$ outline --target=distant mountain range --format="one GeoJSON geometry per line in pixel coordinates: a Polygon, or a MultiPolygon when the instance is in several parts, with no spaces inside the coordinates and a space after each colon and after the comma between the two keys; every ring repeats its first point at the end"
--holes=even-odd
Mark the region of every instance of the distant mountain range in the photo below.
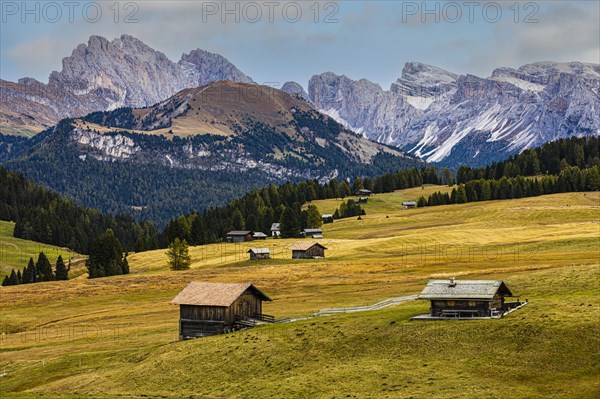
{"type": "Polygon", "coordinates": [[[313,179],[325,182],[334,178],[343,179],[359,175],[376,176],[388,171],[423,166],[423,162],[392,147],[377,143],[344,128],[333,119],[320,113],[307,101],[270,87],[229,81],[220,81],[185,90],[151,107],[139,108],[124,107],[111,111],[99,111],[77,119],[64,119],[55,126],[29,139],[12,136],[0,136],[0,160],[7,168],[19,171],[38,182],[76,199],[78,203],[112,213],[126,212],[158,223],[161,227],[174,217],[224,203],[256,188],[270,184],[313,179]]]}
{"type": "MultiPolygon", "coordinates": [[[[450,166],[464,165],[481,166],[557,138],[600,134],[600,65],[594,64],[545,62],[526,65],[518,69],[498,68],[488,79],[469,75],[461,76],[430,65],[412,62],[406,64],[400,78],[387,90],[365,79],[355,80],[329,72],[312,77],[308,83],[308,93],[299,83],[287,82],[282,86],[282,90],[306,101],[347,128],[369,139],[395,147],[428,161],[450,166]]],[[[96,36],[76,48],[71,56],[64,59],[62,72],[52,72],[48,85],[27,77],[16,83],[1,80],[0,132],[7,134],[33,134],[50,127],[65,117],[81,117],[91,112],[113,110],[123,107],[148,107],[166,100],[184,89],[195,88],[220,80],[242,83],[254,82],[222,56],[199,50],[183,55],[177,63],[133,37],[125,35],[112,41],[96,36]]]]}

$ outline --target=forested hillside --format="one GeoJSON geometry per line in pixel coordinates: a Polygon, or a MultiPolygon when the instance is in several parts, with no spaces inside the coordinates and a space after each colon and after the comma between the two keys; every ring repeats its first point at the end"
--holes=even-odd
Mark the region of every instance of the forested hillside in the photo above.
{"type": "Polygon", "coordinates": [[[108,216],[94,209],[86,208],[75,204],[73,200],[65,199],[58,194],[31,182],[20,174],[8,171],[0,166],[0,220],[15,221],[14,236],[16,237],[69,248],[80,253],[86,254],[92,242],[109,228],[113,230],[125,249],[130,251],[154,248],[158,246],[157,238],[158,234],[156,226],[151,223],[137,223],[134,218],[128,215],[108,216]]]}

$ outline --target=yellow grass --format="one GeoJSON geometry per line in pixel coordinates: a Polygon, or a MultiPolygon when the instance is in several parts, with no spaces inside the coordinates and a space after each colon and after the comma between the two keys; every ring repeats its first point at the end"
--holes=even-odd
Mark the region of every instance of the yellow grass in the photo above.
{"type": "MultiPolygon", "coordinates": [[[[191,248],[192,268],[182,272],[169,271],[164,250],[130,254],[131,275],[91,280],[80,277],[72,281],[0,288],[0,304],[3,332],[0,368],[8,373],[0,379],[0,391],[12,397],[30,398],[39,393],[52,397],[133,397],[137,396],[238,398],[289,397],[439,397],[592,398],[598,387],[598,345],[600,229],[600,193],[571,193],[523,199],[401,210],[401,203],[447,187],[429,187],[373,196],[365,207],[368,215],[360,221],[353,218],[324,225],[326,259],[291,261],[289,247],[298,240],[270,240],[246,244],[223,244],[191,248]],[[390,297],[418,293],[428,278],[442,276],[505,279],[515,294],[531,299],[531,304],[499,321],[419,324],[408,323],[409,316],[427,312],[427,303],[411,302],[385,310],[308,321],[182,343],[176,342],[178,310],[167,302],[190,281],[253,282],[275,300],[263,310],[278,317],[308,315],[321,308],[370,304],[390,297]],[[247,248],[268,246],[273,250],[274,260],[247,261],[247,248]],[[491,336],[496,338],[496,347],[488,343],[491,336]]],[[[322,213],[331,213],[339,201],[315,201],[322,213]]]]}

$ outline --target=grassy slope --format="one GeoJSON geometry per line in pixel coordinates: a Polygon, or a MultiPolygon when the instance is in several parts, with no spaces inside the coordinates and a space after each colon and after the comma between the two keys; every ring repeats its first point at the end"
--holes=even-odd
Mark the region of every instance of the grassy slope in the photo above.
{"type": "Polygon", "coordinates": [[[57,258],[60,254],[66,262],[71,256],[73,260],[80,260],[81,256],[64,248],[16,238],[13,237],[14,223],[10,222],[0,221],[0,278],[4,278],[4,275],[9,274],[14,267],[15,270],[22,269],[26,266],[31,256],[36,260],[39,252],[45,252],[52,264],[55,264],[57,258]]]}
{"type": "MultiPolygon", "coordinates": [[[[491,398],[504,396],[518,398],[592,398],[600,388],[598,347],[600,306],[599,224],[600,193],[579,193],[402,211],[399,202],[421,196],[421,188],[371,197],[364,220],[343,220],[324,227],[329,257],[312,261],[290,261],[288,247],[294,240],[270,240],[259,244],[273,247],[275,260],[252,263],[246,260],[246,245],[220,245],[192,248],[193,268],[184,272],[168,272],[163,250],[130,255],[131,275],[90,281],[85,279],[0,289],[3,333],[0,371],[9,373],[0,379],[0,392],[11,392],[11,397],[62,397],[66,392],[83,397],[141,396],[234,398],[309,397],[491,398]],[[307,314],[319,308],[367,304],[389,297],[418,292],[430,276],[451,276],[505,279],[515,294],[531,299],[531,304],[501,320],[462,322],[408,322],[410,316],[427,312],[427,303],[411,302],[381,311],[317,319],[185,342],[176,342],[178,311],[167,302],[190,280],[253,281],[276,300],[264,309],[277,317],[307,314]]],[[[316,203],[325,214],[337,206],[334,200],[316,203]]]]}

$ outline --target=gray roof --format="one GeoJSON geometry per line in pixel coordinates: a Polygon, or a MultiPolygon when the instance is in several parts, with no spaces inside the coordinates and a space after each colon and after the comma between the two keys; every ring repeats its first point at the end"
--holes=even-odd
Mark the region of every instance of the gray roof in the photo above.
{"type": "Polygon", "coordinates": [[[252,236],[257,237],[267,237],[267,235],[261,232],[257,232],[252,236]]]}
{"type": "Polygon", "coordinates": [[[324,214],[323,213],[322,218],[333,218],[333,214],[324,214]]]}
{"type": "Polygon", "coordinates": [[[251,248],[246,252],[248,253],[253,252],[251,253],[258,254],[270,254],[270,249],[266,248],[251,248]]]}
{"type": "Polygon", "coordinates": [[[419,299],[424,299],[428,300],[437,299],[492,299],[498,291],[506,296],[512,296],[512,294],[503,281],[499,280],[430,280],[419,296],[419,299]]]}
{"type": "Polygon", "coordinates": [[[273,223],[271,227],[271,231],[280,231],[280,223],[273,223]]]}
{"type": "Polygon", "coordinates": [[[320,234],[324,231],[322,229],[318,229],[315,228],[311,229],[303,229],[304,233],[309,234],[320,234]]]}
{"type": "Polygon", "coordinates": [[[321,234],[314,234],[313,233],[312,238],[318,239],[322,239],[323,237],[323,235],[321,234]]]}
{"type": "Polygon", "coordinates": [[[402,203],[404,205],[414,205],[418,204],[414,201],[407,201],[402,203]]]}
{"type": "Polygon", "coordinates": [[[227,236],[244,236],[254,233],[251,231],[231,231],[227,233],[227,236]]]}

